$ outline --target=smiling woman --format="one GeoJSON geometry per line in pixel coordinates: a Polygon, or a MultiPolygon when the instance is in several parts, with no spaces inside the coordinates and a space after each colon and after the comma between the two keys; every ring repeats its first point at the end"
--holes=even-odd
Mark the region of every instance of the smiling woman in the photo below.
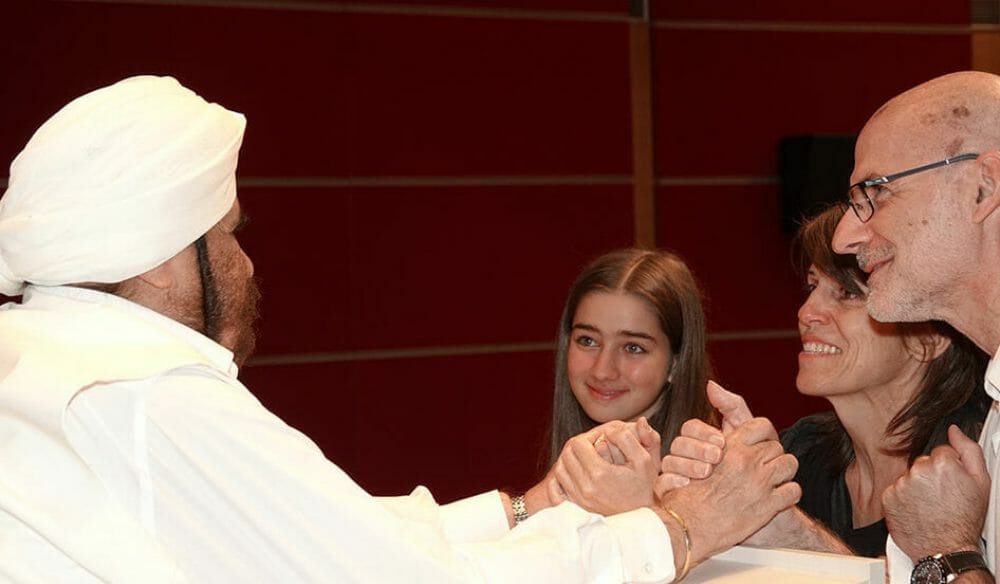
{"type": "Polygon", "coordinates": [[[942,322],[885,324],[868,317],[865,275],[852,257],[835,254],[830,245],[843,208],[830,208],[803,225],[796,240],[798,266],[805,275],[807,295],[797,315],[802,342],[797,383],[800,392],[829,399],[835,412],[806,417],[781,434],[784,448],[798,458],[800,466],[795,479],[804,491],[799,507],[824,524],[860,555],[884,556],[887,532],[881,505],[881,493],[900,476],[918,456],[947,441],[947,428],[954,423],[970,437],[978,437],[989,401],[980,388],[988,358],[969,341],[942,322]]]}
{"type": "Polygon", "coordinates": [[[707,401],[705,390],[710,368],[705,349],[705,323],[699,287],[684,262],[670,252],[628,249],[605,254],[587,266],[572,285],[560,322],[549,458],[549,466],[554,463],[567,440],[602,423],[614,420],[632,421],[643,415],[662,436],[664,450],[684,422],[692,417],[711,421],[713,411],[707,401]]]}

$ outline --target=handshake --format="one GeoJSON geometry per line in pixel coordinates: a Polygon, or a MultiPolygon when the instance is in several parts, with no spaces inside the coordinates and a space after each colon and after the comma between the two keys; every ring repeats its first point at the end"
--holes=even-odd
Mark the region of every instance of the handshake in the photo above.
{"type": "MultiPolygon", "coordinates": [[[[772,423],[764,418],[753,418],[742,398],[709,381],[707,397],[723,418],[721,430],[698,420],[688,420],[671,445],[669,454],[660,460],[661,438],[643,417],[636,422],[611,421],[570,439],[546,477],[525,495],[530,508],[541,509],[568,500],[592,512],[609,515],[647,506],[659,515],[670,534],[679,576],[709,557],[750,538],[786,510],[791,514],[802,493],[798,484],[792,481],[798,466],[795,457],[784,452],[772,423]]],[[[802,517],[790,517],[785,520],[806,520],[802,517]]],[[[755,543],[771,543],[763,538],[755,543]]]]}

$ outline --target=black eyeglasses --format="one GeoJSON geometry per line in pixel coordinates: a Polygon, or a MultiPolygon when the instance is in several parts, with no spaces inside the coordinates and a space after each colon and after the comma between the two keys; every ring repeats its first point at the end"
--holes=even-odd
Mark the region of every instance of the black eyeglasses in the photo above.
{"type": "Polygon", "coordinates": [[[974,160],[980,155],[976,153],[966,153],[933,163],[885,176],[864,180],[850,186],[848,190],[849,205],[861,222],[866,222],[874,215],[875,209],[874,199],[880,187],[901,178],[966,160],[974,160]]]}

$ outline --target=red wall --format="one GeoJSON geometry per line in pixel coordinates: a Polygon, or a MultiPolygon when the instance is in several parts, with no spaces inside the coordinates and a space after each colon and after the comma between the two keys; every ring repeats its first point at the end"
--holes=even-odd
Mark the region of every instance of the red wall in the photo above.
{"type": "MultiPolygon", "coordinates": [[[[566,289],[586,259],[633,241],[628,20],[625,0],[462,0],[296,3],[294,10],[277,1],[249,7],[15,0],[0,7],[5,34],[0,37],[0,160],[10,160],[40,123],[68,99],[138,72],[171,74],[209,99],[247,114],[249,122],[239,170],[241,200],[254,221],[244,240],[263,282],[265,301],[259,359],[240,375],[265,404],[318,441],[328,455],[375,493],[400,493],[424,482],[443,500],[495,486],[524,487],[531,481],[548,414],[552,372],[551,344],[566,289]]],[[[780,426],[825,405],[795,393],[795,312],[801,297],[778,218],[777,143],[782,136],[807,133],[853,133],[888,96],[937,74],[970,67],[968,2],[797,2],[654,2],[654,102],[659,243],[686,256],[710,297],[711,352],[722,380],[780,426]]]]}

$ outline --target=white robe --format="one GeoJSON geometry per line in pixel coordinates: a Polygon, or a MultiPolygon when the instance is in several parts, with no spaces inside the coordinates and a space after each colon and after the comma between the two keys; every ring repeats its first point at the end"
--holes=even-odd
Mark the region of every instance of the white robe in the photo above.
{"type": "Polygon", "coordinates": [[[23,304],[4,305],[0,317],[0,578],[18,582],[627,582],[666,582],[675,576],[669,536],[656,514],[644,509],[603,519],[568,503],[537,514],[511,531],[496,491],[440,507],[422,486],[406,497],[376,498],[366,493],[304,436],[267,411],[237,379],[231,353],[211,340],[163,316],[113,296],[78,288],[27,288],[23,304]]]}

